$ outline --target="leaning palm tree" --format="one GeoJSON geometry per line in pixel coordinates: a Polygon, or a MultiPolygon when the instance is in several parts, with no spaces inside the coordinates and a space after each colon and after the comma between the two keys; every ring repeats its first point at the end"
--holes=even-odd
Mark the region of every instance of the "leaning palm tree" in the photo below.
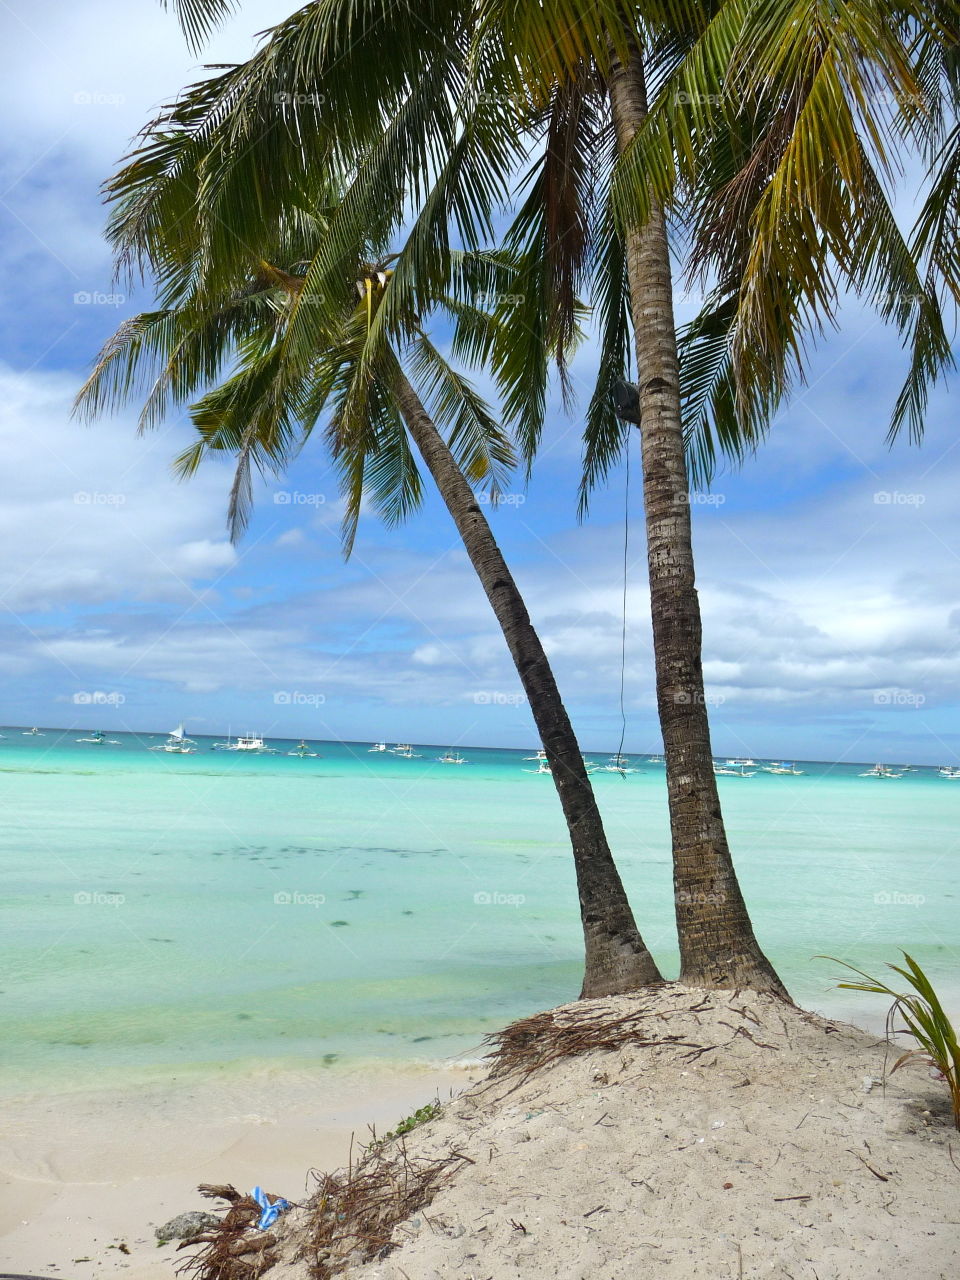
{"type": "MultiPolygon", "coordinates": [[[[417,507],[423,490],[414,452],[418,452],[446,504],[503,632],[543,743],[569,831],[576,871],[585,944],[584,996],[616,993],[661,980],[640,935],[609,848],[584,762],[546,654],[471,485],[488,484],[494,501],[514,458],[510,442],[472,386],[432,342],[420,312],[406,311],[401,328],[369,357],[369,337],[393,285],[395,257],[371,242],[324,294],[308,291],[307,283],[336,211],[335,202],[317,210],[291,206],[277,226],[250,229],[245,265],[233,273],[208,268],[202,191],[217,178],[214,154],[191,153],[190,106],[181,103],[177,122],[151,132],[111,187],[118,206],[113,232],[121,249],[131,206],[150,229],[140,247],[161,285],[161,308],[126,321],[107,344],[78,399],[79,411],[90,418],[146,391],[140,426],[154,425],[172,403],[189,403],[198,439],[176,461],[181,476],[192,475],[207,454],[232,454],[238,462],[228,513],[233,536],[240,536],[251,506],[253,472],[281,469],[323,419],[345,499],[344,544],[349,555],[365,494],[389,523],[397,523],[417,507]],[[298,319],[310,312],[315,345],[309,349],[299,339],[298,319]],[[175,166],[173,183],[160,175],[175,166]]],[[[463,347],[484,331],[493,350],[506,342],[491,316],[468,302],[479,290],[501,291],[513,272],[504,256],[451,253],[437,306],[454,324],[454,347],[463,347]]]]}
{"type": "MultiPolygon", "coordinates": [[[[891,215],[890,182],[906,140],[926,136],[932,47],[943,46],[946,6],[922,1],[881,6],[864,1],[650,0],[642,8],[616,0],[584,6],[561,0],[474,0],[456,7],[429,0],[412,15],[382,0],[308,4],[280,25],[203,118],[202,133],[231,140],[222,182],[209,193],[220,226],[213,249],[229,261],[251,217],[271,215],[330,166],[342,172],[347,189],[323,256],[311,266],[310,288],[333,276],[372,217],[412,222],[392,286],[370,335],[367,360],[437,270],[451,232],[471,248],[489,234],[493,213],[515,196],[517,166],[529,162],[527,196],[510,236],[526,253],[520,309],[513,309],[514,348],[497,373],[528,459],[534,453],[543,417],[542,381],[528,375],[569,327],[573,299],[588,293],[597,306],[602,345],[598,386],[588,415],[587,482],[601,478],[623,449],[626,430],[610,410],[610,393],[625,369],[632,336],[639,381],[634,417],[640,422],[659,714],[665,743],[682,975],[689,982],[783,990],[754,936],[730,855],[714,777],[701,659],[701,625],[691,546],[688,451],[698,471],[708,470],[719,448],[741,453],[757,443],[802,368],[805,347],[836,314],[841,285],[871,300],[911,346],[911,370],[894,419],[921,424],[927,386],[950,359],[936,301],[891,215]],[[673,318],[669,218],[692,238],[691,264],[716,280],[716,294],[688,335],[683,366],[673,318]]],[[[182,0],[181,8],[215,21],[223,5],[210,0],[182,0]]]]}

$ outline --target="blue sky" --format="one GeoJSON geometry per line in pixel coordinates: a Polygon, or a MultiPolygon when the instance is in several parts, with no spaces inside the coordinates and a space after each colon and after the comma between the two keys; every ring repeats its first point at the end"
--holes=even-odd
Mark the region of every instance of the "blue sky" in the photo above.
{"type": "MultiPolygon", "coordinates": [[[[182,418],[138,439],[133,410],[86,429],[70,421],[69,404],[98,347],[121,319],[151,299],[114,295],[98,191],[138,127],[198,71],[172,18],[153,0],[97,0],[79,7],[59,0],[15,0],[0,10],[7,60],[0,96],[7,126],[0,146],[0,430],[3,434],[0,667],[5,678],[0,721],[155,731],[184,718],[195,733],[255,729],[274,735],[522,746],[537,740],[504,646],[444,509],[434,498],[400,531],[366,518],[350,564],[339,556],[337,489],[318,440],[281,481],[261,487],[250,532],[236,549],[225,538],[228,471],[211,464],[186,486],[171,479],[170,461],[190,437],[182,418]]],[[[960,756],[960,596],[956,507],[960,460],[949,392],[935,394],[924,446],[884,446],[887,418],[904,367],[897,343],[867,312],[853,306],[811,363],[810,384],[780,416],[771,439],[740,473],[724,475],[693,509],[715,752],[824,759],[946,761],[960,756]]],[[[586,749],[613,750],[619,739],[619,680],[624,492],[622,473],[596,498],[588,523],[575,522],[580,423],[555,411],[534,480],[491,518],[554,661],[560,685],[586,749]]],[[[627,748],[658,750],[636,466],[628,585],[627,748]]],[[[242,58],[252,47],[252,35],[288,12],[285,4],[249,3],[203,56],[211,62],[242,58]]],[[[586,397],[593,356],[585,348],[574,372],[586,397]]]]}

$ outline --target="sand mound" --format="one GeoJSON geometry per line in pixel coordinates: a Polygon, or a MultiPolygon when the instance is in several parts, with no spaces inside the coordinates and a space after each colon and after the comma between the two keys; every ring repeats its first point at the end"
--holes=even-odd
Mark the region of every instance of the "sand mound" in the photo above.
{"type": "Polygon", "coordinates": [[[885,1044],[856,1028],[824,1020],[754,993],[708,993],[673,985],[638,996],[580,1002],[517,1025],[501,1038],[503,1056],[483,1082],[445,1106],[438,1119],[383,1147],[377,1159],[390,1165],[378,1185],[405,1178],[404,1196],[421,1168],[444,1167],[426,1204],[404,1217],[402,1195],[395,1198],[399,1220],[391,1221],[387,1194],[376,1233],[350,1237],[349,1220],[323,1195],[289,1214],[278,1231],[281,1260],[269,1273],[272,1280],[303,1280],[318,1274],[344,1274],[352,1280],[607,1280],[780,1277],[790,1280],[955,1280],[960,1274],[960,1168],[960,1143],[950,1121],[945,1090],[921,1065],[907,1066],[882,1087],[885,1044]],[[581,1053],[565,1058],[556,1046],[578,1040],[581,1053]],[[607,1048],[590,1048],[591,1024],[607,1048]]]}

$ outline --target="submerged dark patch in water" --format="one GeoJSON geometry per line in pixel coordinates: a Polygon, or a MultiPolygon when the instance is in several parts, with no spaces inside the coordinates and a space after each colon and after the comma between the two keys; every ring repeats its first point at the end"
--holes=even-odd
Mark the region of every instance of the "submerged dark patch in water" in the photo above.
{"type": "Polygon", "coordinates": [[[330,927],[344,927],[349,925],[349,922],[345,920],[336,920],[330,922],[330,927]]]}

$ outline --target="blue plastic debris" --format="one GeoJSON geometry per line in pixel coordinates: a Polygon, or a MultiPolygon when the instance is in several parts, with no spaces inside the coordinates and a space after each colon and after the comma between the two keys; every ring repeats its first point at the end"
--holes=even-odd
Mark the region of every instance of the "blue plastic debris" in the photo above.
{"type": "Polygon", "coordinates": [[[262,1210],[257,1226],[261,1230],[265,1230],[275,1223],[281,1212],[291,1208],[291,1203],[279,1196],[271,1202],[266,1192],[258,1185],[251,1191],[251,1196],[262,1210]]]}

